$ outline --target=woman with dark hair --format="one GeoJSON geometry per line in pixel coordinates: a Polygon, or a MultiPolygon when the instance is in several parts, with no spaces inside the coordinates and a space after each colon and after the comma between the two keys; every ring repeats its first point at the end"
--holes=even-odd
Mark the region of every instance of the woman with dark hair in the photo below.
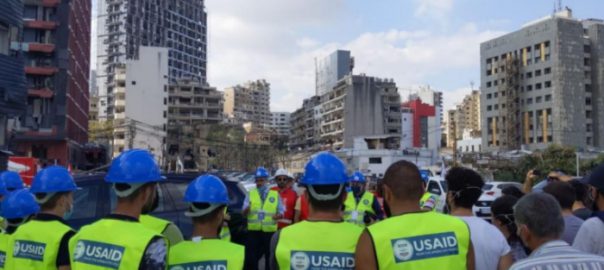
{"type": "Polygon", "coordinates": [[[500,230],[507,240],[512,250],[511,252],[515,262],[520,260],[526,258],[528,253],[521,240],[516,234],[517,228],[515,222],[513,208],[518,200],[517,196],[505,195],[495,200],[491,206],[492,224],[500,230]]]}

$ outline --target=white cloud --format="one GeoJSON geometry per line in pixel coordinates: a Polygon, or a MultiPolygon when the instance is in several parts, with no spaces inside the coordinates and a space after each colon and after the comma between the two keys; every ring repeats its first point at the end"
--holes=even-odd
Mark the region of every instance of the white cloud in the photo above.
{"type": "Polygon", "coordinates": [[[452,10],[453,6],[453,0],[415,0],[417,6],[414,13],[415,17],[423,17],[427,16],[432,17],[441,17],[448,14],[452,10]]]}

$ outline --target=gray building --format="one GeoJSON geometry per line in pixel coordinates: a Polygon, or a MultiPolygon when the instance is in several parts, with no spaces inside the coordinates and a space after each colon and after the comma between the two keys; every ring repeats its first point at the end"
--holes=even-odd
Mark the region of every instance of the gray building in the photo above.
{"type": "Polygon", "coordinates": [[[326,57],[317,61],[316,66],[316,95],[320,96],[332,90],[335,85],[343,78],[347,75],[351,74],[354,67],[354,58],[351,57],[350,51],[338,50],[326,57]]]}
{"type": "Polygon", "coordinates": [[[288,137],[290,135],[291,125],[290,127],[291,119],[291,113],[285,112],[272,112],[271,123],[270,128],[274,130],[277,134],[277,135],[282,136],[288,137]]]}
{"type": "Polygon", "coordinates": [[[336,148],[352,148],[354,137],[378,135],[392,135],[400,138],[401,130],[401,101],[396,84],[392,79],[383,79],[361,75],[348,75],[338,82],[332,90],[321,97],[322,103],[321,126],[320,132],[322,141],[336,148]]]}
{"type": "Polygon", "coordinates": [[[169,47],[168,64],[169,71],[167,75],[170,83],[174,83],[181,78],[188,78],[202,83],[206,83],[207,45],[207,15],[205,9],[204,0],[181,0],[159,1],[131,0],[98,0],[97,57],[97,82],[100,97],[99,118],[104,119],[112,119],[114,112],[113,101],[115,82],[115,68],[129,59],[138,59],[140,46],[169,47]]]}
{"type": "Polygon", "coordinates": [[[291,130],[289,140],[290,148],[295,150],[302,149],[300,150],[311,148],[317,145],[320,141],[321,102],[321,98],[318,96],[314,96],[303,101],[302,107],[293,112],[290,117],[290,124],[291,130]]]}
{"type": "Polygon", "coordinates": [[[23,4],[21,0],[4,0],[0,6],[0,98],[0,128],[0,149],[7,148],[7,127],[8,119],[21,115],[25,112],[26,108],[27,93],[26,89],[23,57],[18,50],[11,49],[11,43],[19,42],[19,37],[22,31],[22,19],[23,4]]]}
{"type": "Polygon", "coordinates": [[[262,79],[263,80],[250,81],[240,85],[229,87],[224,90],[224,113],[229,123],[240,124],[251,122],[256,125],[265,128],[270,127],[272,116],[270,110],[270,85],[267,81],[262,79]]]}
{"type": "Polygon", "coordinates": [[[583,148],[602,148],[604,144],[604,22],[600,20],[579,20],[572,18],[572,12],[568,9],[526,25],[519,30],[481,44],[481,97],[480,101],[483,151],[519,149],[524,146],[529,149],[541,149],[552,143],[583,148]]]}

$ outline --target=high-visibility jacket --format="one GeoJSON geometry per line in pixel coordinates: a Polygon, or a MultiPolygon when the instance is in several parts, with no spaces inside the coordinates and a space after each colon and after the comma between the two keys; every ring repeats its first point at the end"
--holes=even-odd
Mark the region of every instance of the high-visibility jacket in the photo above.
{"type": "Polygon", "coordinates": [[[0,234],[0,269],[5,269],[5,264],[8,251],[9,253],[8,247],[9,235],[3,232],[1,233],[0,234]]]}
{"type": "Polygon", "coordinates": [[[376,214],[373,208],[374,196],[371,192],[364,192],[360,199],[358,203],[357,203],[355,198],[353,192],[349,192],[345,203],[344,220],[351,223],[361,226],[365,227],[364,218],[365,213],[376,214]]]}
{"type": "Polygon", "coordinates": [[[34,219],[18,227],[16,231],[10,236],[7,246],[12,247],[12,252],[7,253],[6,265],[6,269],[29,269],[36,270],[57,269],[56,262],[58,255],[61,241],[65,235],[74,229],[57,220],[49,221],[36,220],[34,219]]]}
{"type": "Polygon", "coordinates": [[[358,240],[363,230],[362,228],[353,224],[345,222],[302,221],[302,222],[289,226],[280,231],[279,238],[276,248],[275,255],[278,265],[278,269],[284,270],[295,269],[354,269],[355,265],[354,254],[358,240]]]}
{"type": "Polygon", "coordinates": [[[389,218],[367,227],[373,243],[379,269],[453,269],[467,269],[467,255],[471,242],[469,229],[465,222],[458,218],[441,214],[436,212],[425,212],[409,213],[389,218]]]}
{"type": "Polygon", "coordinates": [[[278,229],[281,229],[292,224],[294,219],[295,211],[295,205],[298,197],[296,192],[291,188],[287,188],[280,190],[277,186],[271,189],[278,192],[283,204],[285,210],[283,216],[283,218],[277,221],[278,229]]]}
{"type": "Polygon", "coordinates": [[[277,214],[278,208],[278,202],[279,194],[273,190],[269,190],[267,196],[263,202],[257,189],[252,189],[249,194],[250,204],[250,210],[247,217],[248,221],[248,231],[254,231],[273,232],[277,231],[277,226],[276,222],[272,217],[277,214]]]}
{"type": "Polygon", "coordinates": [[[74,235],[70,241],[69,245],[71,265],[71,270],[91,270],[110,269],[125,270],[138,269],[147,247],[154,238],[162,236],[138,222],[112,219],[106,218],[98,221],[90,225],[82,227],[80,231],[74,235]]]}
{"type": "Polygon", "coordinates": [[[157,233],[162,234],[170,224],[172,222],[150,215],[140,215],[139,220],[140,223],[157,233]]]}
{"type": "Polygon", "coordinates": [[[433,194],[429,192],[425,192],[420,200],[420,208],[428,207],[432,207],[431,208],[432,211],[436,211],[436,207],[438,202],[438,198],[433,194]],[[432,202],[429,201],[432,200],[432,202]]]}
{"type": "Polygon", "coordinates": [[[170,248],[169,257],[169,270],[192,269],[209,269],[232,270],[242,270],[244,265],[245,249],[243,246],[218,239],[202,239],[199,241],[183,241],[170,248]]]}

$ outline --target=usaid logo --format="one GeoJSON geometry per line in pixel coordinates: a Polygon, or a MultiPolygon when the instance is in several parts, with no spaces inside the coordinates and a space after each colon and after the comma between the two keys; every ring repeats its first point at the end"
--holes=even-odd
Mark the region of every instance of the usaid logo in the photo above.
{"type": "Polygon", "coordinates": [[[292,270],[350,270],[354,269],[355,266],[354,253],[332,252],[322,252],[300,251],[291,251],[290,266],[292,270]]]}
{"type": "Polygon", "coordinates": [[[276,202],[275,201],[275,199],[276,198],[273,197],[269,198],[269,201],[272,203],[276,202]]]}
{"type": "Polygon", "coordinates": [[[92,241],[80,240],[77,243],[74,253],[74,261],[87,264],[116,269],[118,269],[124,254],[125,247],[92,241]]]}
{"type": "Polygon", "coordinates": [[[15,242],[13,249],[13,256],[17,258],[30,259],[30,260],[43,261],[45,250],[45,244],[37,242],[29,241],[24,241],[20,240],[15,242]]]}
{"type": "Polygon", "coordinates": [[[363,203],[366,205],[369,205],[369,201],[366,199],[364,201],[363,199],[363,203]]]}
{"type": "Polygon", "coordinates": [[[446,232],[448,233],[443,233],[396,239],[391,241],[393,254],[395,258],[395,262],[398,263],[409,261],[455,255],[459,254],[458,242],[454,232],[446,232]]]}
{"type": "Polygon", "coordinates": [[[208,261],[191,263],[175,265],[169,267],[169,270],[227,270],[227,262],[226,260],[222,260],[220,261],[208,261]]]}

